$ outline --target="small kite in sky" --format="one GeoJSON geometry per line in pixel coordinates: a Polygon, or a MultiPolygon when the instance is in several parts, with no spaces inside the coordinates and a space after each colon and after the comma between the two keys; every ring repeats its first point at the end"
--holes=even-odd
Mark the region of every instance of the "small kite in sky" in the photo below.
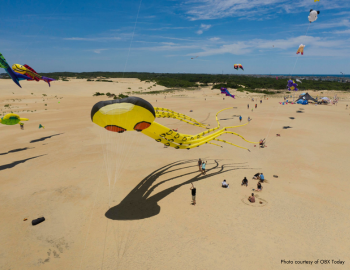
{"type": "Polygon", "coordinates": [[[193,59],[198,58],[198,56],[194,56],[196,57],[190,58],[193,59]]]}
{"type": "Polygon", "coordinates": [[[311,8],[310,13],[308,17],[310,23],[311,23],[317,20],[318,16],[317,18],[318,14],[320,14],[320,11],[317,11],[312,9],[311,8]]]}
{"type": "Polygon", "coordinates": [[[304,53],[304,49],[305,45],[301,44],[298,49],[296,54],[302,53],[301,54],[302,56],[304,53]]]}
{"type": "Polygon", "coordinates": [[[302,81],[298,79],[296,79],[296,81],[302,83],[302,81]]]}
{"type": "Polygon", "coordinates": [[[243,66],[240,64],[235,64],[234,67],[234,69],[239,70],[237,69],[242,69],[244,72],[243,66]]]}

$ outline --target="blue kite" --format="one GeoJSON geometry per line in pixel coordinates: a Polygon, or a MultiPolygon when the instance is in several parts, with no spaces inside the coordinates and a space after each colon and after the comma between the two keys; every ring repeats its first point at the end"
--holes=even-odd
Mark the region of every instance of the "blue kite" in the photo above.
{"type": "Polygon", "coordinates": [[[230,94],[230,92],[225,88],[221,88],[221,94],[226,94],[224,95],[229,96],[235,99],[235,95],[230,94]]]}

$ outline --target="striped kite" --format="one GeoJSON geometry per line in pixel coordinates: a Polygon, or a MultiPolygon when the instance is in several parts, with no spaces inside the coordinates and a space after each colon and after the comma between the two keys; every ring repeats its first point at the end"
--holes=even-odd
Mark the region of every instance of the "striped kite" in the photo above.
{"type": "Polygon", "coordinates": [[[240,64],[235,64],[234,67],[234,69],[239,70],[237,69],[242,69],[244,72],[243,66],[240,64]]]}

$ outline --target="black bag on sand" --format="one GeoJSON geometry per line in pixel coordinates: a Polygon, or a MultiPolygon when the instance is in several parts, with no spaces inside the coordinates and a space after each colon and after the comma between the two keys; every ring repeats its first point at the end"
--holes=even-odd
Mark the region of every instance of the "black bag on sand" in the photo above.
{"type": "Polygon", "coordinates": [[[32,220],[32,225],[34,226],[46,220],[44,219],[46,218],[42,217],[34,220],[32,220]]]}

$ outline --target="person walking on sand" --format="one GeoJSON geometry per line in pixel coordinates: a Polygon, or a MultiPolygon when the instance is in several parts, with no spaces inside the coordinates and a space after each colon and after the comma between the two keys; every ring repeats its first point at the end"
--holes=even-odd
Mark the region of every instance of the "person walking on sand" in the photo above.
{"type": "Polygon", "coordinates": [[[254,203],[255,203],[255,197],[253,192],[250,197],[248,199],[249,202],[254,203]]]}
{"type": "Polygon", "coordinates": [[[21,130],[24,130],[24,124],[22,123],[20,123],[20,126],[21,130]]]}
{"type": "Polygon", "coordinates": [[[249,104],[247,104],[247,108],[249,109],[249,104]]]}
{"type": "Polygon", "coordinates": [[[202,165],[202,174],[206,175],[206,162],[203,162],[202,165]]]}
{"type": "Polygon", "coordinates": [[[257,104],[255,104],[255,108],[257,108],[257,104]]]}
{"type": "Polygon", "coordinates": [[[250,123],[251,119],[248,115],[248,123],[249,121],[250,123]]]}
{"type": "Polygon", "coordinates": [[[239,119],[241,123],[242,120],[242,116],[240,114],[239,119]]]}
{"type": "Polygon", "coordinates": [[[192,204],[195,205],[196,205],[196,189],[194,185],[192,184],[194,183],[191,183],[192,187],[190,188],[192,196],[192,204]]]}
{"type": "Polygon", "coordinates": [[[260,104],[262,104],[262,98],[260,101],[260,104]]]}
{"type": "Polygon", "coordinates": [[[198,161],[199,171],[201,171],[202,161],[200,157],[198,161]]]}
{"type": "Polygon", "coordinates": [[[348,104],[346,104],[346,109],[348,109],[348,104]]]}

